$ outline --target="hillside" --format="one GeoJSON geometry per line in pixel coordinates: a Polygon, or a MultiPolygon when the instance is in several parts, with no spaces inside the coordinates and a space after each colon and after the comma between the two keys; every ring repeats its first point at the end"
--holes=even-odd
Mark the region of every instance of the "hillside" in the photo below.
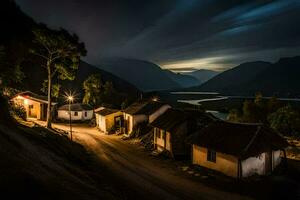
{"type": "Polygon", "coordinates": [[[198,70],[190,72],[183,73],[183,74],[188,75],[194,77],[200,81],[202,83],[203,83],[214,77],[220,73],[218,72],[210,70],[202,69],[201,69],[199,70],[198,70]]]}
{"type": "Polygon", "coordinates": [[[274,63],[264,62],[261,61],[245,63],[224,72],[220,74],[203,84],[197,87],[192,88],[191,90],[202,91],[210,91],[219,92],[224,94],[235,95],[253,95],[258,92],[261,92],[265,95],[269,96],[274,95],[284,97],[297,97],[300,93],[300,81],[299,77],[300,71],[300,56],[295,56],[297,57],[283,58],[279,59],[279,61],[274,63]]]}
{"type": "Polygon", "coordinates": [[[157,65],[153,63],[147,61],[131,59],[119,58],[105,58],[107,59],[102,59],[98,67],[111,73],[125,80],[134,85],[141,90],[146,91],[165,90],[178,88],[182,87],[179,84],[166,75],[166,73],[157,65]]]}
{"type": "MultiPolygon", "coordinates": [[[[41,93],[42,83],[47,77],[46,70],[41,66],[42,64],[41,59],[29,53],[29,50],[32,46],[32,41],[33,39],[32,30],[40,25],[23,12],[19,8],[12,0],[5,0],[0,2],[0,14],[3,21],[3,30],[0,34],[0,46],[4,45],[10,64],[14,66],[20,65],[25,77],[21,85],[18,89],[23,90],[29,90],[36,93],[41,93]]],[[[81,61],[74,81],[66,81],[56,80],[52,81],[62,84],[62,91],[69,90],[76,91],[82,97],[82,83],[88,76],[94,73],[100,73],[103,82],[107,81],[111,81],[115,89],[125,98],[134,98],[138,95],[139,91],[135,86],[106,71],[99,69],[83,61],[81,61]]]]}
{"type": "Polygon", "coordinates": [[[298,96],[300,93],[300,77],[299,79],[300,71],[300,56],[295,56],[297,57],[282,58],[277,62],[271,65],[266,69],[259,74],[250,82],[248,84],[249,89],[253,91],[260,91],[265,94],[272,94],[284,96],[298,96]]]}
{"type": "Polygon", "coordinates": [[[201,82],[196,78],[190,75],[187,75],[179,73],[175,73],[169,70],[164,70],[164,71],[167,75],[170,78],[174,81],[178,83],[182,88],[185,88],[195,86],[201,84],[201,82]]]}
{"type": "Polygon", "coordinates": [[[0,163],[0,191],[2,196],[11,199],[42,199],[46,200],[55,199],[72,199],[76,200],[95,199],[131,199],[134,197],[142,198],[140,194],[132,188],[122,184],[119,178],[100,162],[93,153],[89,152],[81,145],[71,141],[64,132],[57,132],[40,127],[31,125],[31,123],[26,123],[26,125],[15,124],[13,128],[5,125],[1,122],[0,125],[0,154],[1,158],[0,163]]]}
{"type": "Polygon", "coordinates": [[[241,64],[218,75],[209,80],[202,85],[198,87],[193,88],[201,91],[210,91],[226,93],[233,94],[246,92],[248,86],[247,84],[253,80],[263,71],[268,68],[271,64],[271,63],[266,62],[259,61],[255,62],[250,62],[241,64]]]}

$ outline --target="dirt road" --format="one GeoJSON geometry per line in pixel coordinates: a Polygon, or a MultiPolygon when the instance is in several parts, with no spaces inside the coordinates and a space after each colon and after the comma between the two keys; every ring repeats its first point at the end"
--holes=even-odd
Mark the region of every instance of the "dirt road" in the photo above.
{"type": "MultiPolygon", "coordinates": [[[[118,136],[110,136],[102,134],[94,128],[86,127],[81,125],[73,127],[73,138],[75,141],[80,143],[96,154],[100,161],[106,165],[126,186],[133,187],[144,194],[145,199],[225,199],[249,199],[239,195],[217,190],[206,186],[201,183],[192,180],[179,174],[171,167],[160,161],[151,157],[140,147],[121,140],[118,136]]],[[[67,131],[69,130],[69,125],[55,124],[53,127],[67,131]]]]}

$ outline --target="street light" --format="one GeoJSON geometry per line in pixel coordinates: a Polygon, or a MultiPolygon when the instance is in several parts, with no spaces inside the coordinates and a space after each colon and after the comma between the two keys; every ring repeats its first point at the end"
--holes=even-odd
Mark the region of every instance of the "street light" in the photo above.
{"type": "Polygon", "coordinates": [[[71,110],[71,103],[73,102],[74,98],[74,97],[70,95],[71,96],[67,96],[67,99],[69,103],[69,120],[70,128],[70,132],[71,142],[72,140],[72,125],[71,110]]]}

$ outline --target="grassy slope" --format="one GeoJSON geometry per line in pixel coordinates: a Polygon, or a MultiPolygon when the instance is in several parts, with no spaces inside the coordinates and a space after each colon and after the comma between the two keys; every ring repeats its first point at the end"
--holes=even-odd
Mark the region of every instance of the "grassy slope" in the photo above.
{"type": "Polygon", "coordinates": [[[17,128],[13,129],[0,125],[0,178],[0,189],[1,195],[8,195],[13,199],[20,196],[32,199],[118,199],[134,195],[120,185],[118,185],[118,181],[114,180],[113,175],[107,173],[105,168],[99,163],[80,145],[76,143],[72,143],[66,136],[52,132],[40,127],[26,127],[21,125],[17,128]]]}

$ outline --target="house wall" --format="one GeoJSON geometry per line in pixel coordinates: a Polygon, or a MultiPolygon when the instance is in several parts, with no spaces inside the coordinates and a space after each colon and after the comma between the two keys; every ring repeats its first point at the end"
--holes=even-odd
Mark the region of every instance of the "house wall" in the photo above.
{"type": "Polygon", "coordinates": [[[237,172],[238,160],[236,157],[218,152],[216,152],[216,162],[207,161],[207,148],[201,147],[198,146],[194,144],[192,147],[192,156],[193,154],[192,160],[193,164],[199,165],[208,168],[221,172],[228,176],[235,177],[237,177],[237,172]]]}
{"type": "Polygon", "coordinates": [[[120,110],[119,112],[113,113],[104,117],[105,119],[105,127],[104,132],[107,133],[108,133],[108,132],[115,124],[115,117],[122,116],[122,112],[120,110]]]}
{"type": "Polygon", "coordinates": [[[85,111],[82,111],[82,119],[85,120],[89,120],[93,118],[94,112],[93,110],[89,110],[85,111]],[[85,116],[85,114],[83,113],[87,112],[87,116],[85,116]]]}
{"type": "MultiPolygon", "coordinates": [[[[75,120],[73,121],[82,120],[88,120],[93,118],[93,110],[90,110],[86,111],[71,111],[71,117],[72,121],[75,120]],[[79,113],[77,114],[79,115],[75,116],[75,112],[79,113]],[[85,112],[87,112],[87,116],[85,118],[85,112]]],[[[58,110],[58,119],[69,120],[70,116],[69,118],[69,111],[62,110],[58,110]]]]}
{"type": "Polygon", "coordinates": [[[132,115],[125,113],[124,114],[124,120],[129,121],[129,127],[128,125],[127,129],[128,127],[127,134],[131,134],[133,130],[134,127],[138,124],[142,122],[144,122],[148,120],[148,117],[145,115],[132,115]]]}
{"type": "Polygon", "coordinates": [[[104,116],[102,116],[98,114],[96,114],[97,126],[100,130],[101,131],[105,133],[106,131],[106,117],[104,116]]]}
{"type": "Polygon", "coordinates": [[[36,101],[19,96],[13,99],[13,100],[15,104],[22,105],[25,109],[26,110],[27,118],[35,118],[40,120],[42,116],[41,115],[41,103],[40,103],[36,101]],[[31,116],[30,114],[31,112],[31,116]]]}
{"type": "Polygon", "coordinates": [[[260,175],[264,175],[265,173],[265,153],[263,153],[256,157],[250,157],[245,160],[244,160],[241,162],[242,166],[242,177],[247,177],[256,174],[260,175]]]}
{"type": "MultiPolygon", "coordinates": [[[[263,153],[256,157],[252,157],[248,158],[247,159],[242,161],[242,176],[245,177],[246,177],[257,174],[260,175],[265,175],[266,173],[265,169],[266,161],[266,153],[263,153]]],[[[280,163],[281,161],[280,152],[281,154],[280,150],[276,150],[278,151],[272,151],[272,167],[273,171],[280,163]]]]}
{"type": "Polygon", "coordinates": [[[149,116],[149,123],[152,123],[155,119],[161,115],[170,108],[172,107],[169,105],[164,105],[155,112],[149,116]]]}
{"type": "Polygon", "coordinates": [[[168,150],[171,154],[172,153],[171,144],[171,134],[170,132],[166,132],[162,129],[156,128],[154,130],[154,145],[155,145],[157,150],[160,151],[168,150]],[[166,134],[165,137],[163,134],[166,134]],[[157,134],[160,132],[161,134],[157,134]],[[158,136],[160,135],[160,137],[158,136]]]}
{"type": "Polygon", "coordinates": [[[272,167],[273,171],[281,162],[282,161],[281,156],[281,151],[279,150],[271,152],[273,153],[273,169],[272,167]]]}
{"type": "Polygon", "coordinates": [[[126,124],[124,125],[127,126],[127,133],[125,134],[130,134],[132,132],[133,126],[133,116],[129,114],[125,113],[124,114],[124,119],[126,124]]]}

